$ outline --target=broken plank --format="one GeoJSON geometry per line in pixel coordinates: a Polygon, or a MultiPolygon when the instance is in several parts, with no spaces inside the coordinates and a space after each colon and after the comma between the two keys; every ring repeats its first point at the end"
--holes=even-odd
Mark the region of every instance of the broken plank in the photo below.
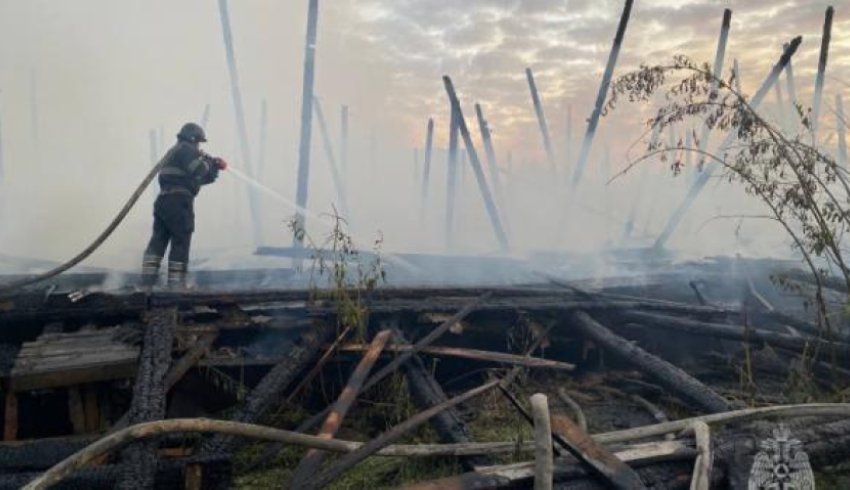
{"type": "MultiPolygon", "coordinates": [[[[522,356],[506,353],[454,347],[434,346],[420,348],[420,353],[435,356],[467,359],[513,365],[531,368],[539,368],[571,371],[575,369],[575,365],[569,363],[534,357],[522,356]]],[[[363,352],[369,347],[364,344],[350,343],[341,346],[339,350],[345,352],[363,352]]],[[[385,348],[384,352],[407,352],[412,350],[412,346],[392,345],[385,348]]]]}
{"type": "Polygon", "coordinates": [[[560,436],[566,443],[567,450],[580,461],[588,466],[612,488],[627,490],[636,490],[646,488],[637,474],[627,465],[589,435],[568,418],[562,418],[552,419],[552,430],[560,436]]]}

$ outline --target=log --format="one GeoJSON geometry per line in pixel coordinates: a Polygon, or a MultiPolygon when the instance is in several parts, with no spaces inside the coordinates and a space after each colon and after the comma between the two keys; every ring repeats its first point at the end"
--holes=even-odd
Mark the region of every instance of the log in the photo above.
{"type": "MultiPolygon", "coordinates": [[[[145,335],[128,418],[130,423],[138,423],[163,419],[166,412],[166,377],[171,361],[174,327],[177,322],[177,308],[166,308],[152,310],[146,324],[145,335]]],[[[149,440],[126,449],[122,458],[124,469],[117,485],[121,489],[140,489],[153,488],[158,456],[158,440],[149,440]]]]}
{"type": "Polygon", "coordinates": [[[538,393],[534,395],[530,398],[534,423],[535,457],[535,467],[534,490],[551,490],[553,482],[553,472],[554,462],[550,420],[548,402],[546,395],[538,393]]]}
{"type": "MultiPolygon", "coordinates": [[[[439,405],[446,402],[448,398],[441,386],[434,377],[426,368],[421,359],[414,355],[404,366],[405,375],[412,398],[419,410],[425,410],[430,407],[439,405]]],[[[441,443],[468,443],[472,441],[470,432],[457,408],[451,407],[434,416],[430,421],[441,443]]],[[[479,456],[461,458],[461,462],[467,469],[494,464],[490,458],[479,456]]],[[[397,333],[397,338],[402,339],[401,333],[397,333]]]]}
{"type": "Polygon", "coordinates": [[[624,361],[648,373],[666,388],[690,401],[702,409],[709,412],[724,412],[730,409],[728,402],[709,388],[677,367],[649,353],[612,332],[584,312],[580,311],[573,313],[570,317],[573,325],[589,338],[624,361]]]}
{"type": "Polygon", "coordinates": [[[341,457],[304,487],[311,490],[324,488],[354,466],[379,450],[390,444],[444,410],[460,404],[497,386],[501,381],[494,380],[452,398],[441,404],[419,413],[368,442],[361,447],[341,457]]]}
{"type": "MultiPolygon", "coordinates": [[[[456,347],[434,346],[420,348],[420,353],[434,356],[466,359],[512,365],[530,368],[537,368],[570,371],[575,370],[575,365],[568,363],[541,358],[521,356],[500,352],[476,350],[456,347]]],[[[341,346],[339,350],[343,352],[363,352],[369,348],[365,344],[349,343],[341,346]]],[[[395,345],[385,347],[384,352],[405,352],[411,350],[413,346],[395,345]]]]}
{"type": "MultiPolygon", "coordinates": [[[[262,379],[235,411],[232,420],[240,422],[254,422],[260,419],[276,406],[276,402],[300,372],[315,359],[321,345],[327,342],[335,330],[335,326],[328,324],[323,324],[313,329],[309,330],[302,336],[301,343],[292,348],[288,358],[274,366],[262,379]]],[[[198,453],[205,458],[215,454],[228,454],[237,447],[237,442],[232,437],[222,436],[216,436],[203,443],[198,453]]]]}
{"type": "MultiPolygon", "coordinates": [[[[478,308],[480,304],[490,296],[489,291],[468,303],[451,317],[414,344],[410,350],[403,352],[396,358],[370,377],[363,386],[362,391],[366,392],[394,372],[416,354],[421,349],[429,345],[478,308]]],[[[330,410],[330,406],[301,423],[298,428],[297,432],[305,432],[313,429],[317,424],[321,422],[330,410]]],[[[273,444],[250,466],[257,467],[272,459],[283,447],[279,444],[273,444]]]]}
{"type": "Polygon", "coordinates": [[[697,421],[692,424],[692,429],[695,435],[696,445],[699,452],[694,465],[693,475],[691,483],[690,490],[709,490],[711,483],[711,472],[713,464],[713,457],[711,449],[711,439],[710,430],[707,424],[701,421],[697,421]]]}
{"type": "Polygon", "coordinates": [[[761,329],[707,322],[653,313],[634,311],[626,311],[622,313],[622,317],[652,327],[659,327],[701,336],[731,340],[765,343],[769,345],[798,353],[815,346],[830,352],[845,356],[850,356],[850,344],[822,339],[776,332],[772,332],[761,329]]]}
{"type": "MultiPolygon", "coordinates": [[[[327,439],[334,438],[344,419],[359,393],[365,379],[377,360],[381,352],[385,347],[392,333],[390,330],[381,330],[374,338],[364,356],[351,375],[347,383],[324,422],[317,436],[327,439]]],[[[325,453],[318,450],[310,449],[298,464],[290,480],[290,488],[299,488],[304,481],[312,476],[321,467],[325,453]]]]}

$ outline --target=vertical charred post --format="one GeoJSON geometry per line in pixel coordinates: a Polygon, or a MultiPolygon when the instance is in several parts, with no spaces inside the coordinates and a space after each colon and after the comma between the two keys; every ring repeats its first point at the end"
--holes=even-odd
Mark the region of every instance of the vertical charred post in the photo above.
{"type": "MultiPolygon", "coordinates": [[[[253,165],[247,130],[247,126],[237,68],[227,0],[219,0],[219,7],[227,62],[230,79],[231,91],[236,119],[240,151],[243,164],[248,174],[255,178],[257,174],[253,165]]],[[[256,247],[262,242],[262,234],[260,226],[260,218],[259,197],[255,189],[249,189],[249,204],[251,213],[253,242],[256,247]]]]}
{"type": "MultiPolygon", "coordinates": [[[[171,352],[174,336],[174,327],[177,321],[177,310],[173,307],[152,310],[146,322],[145,334],[129,412],[129,424],[165,419],[167,390],[166,379],[171,362],[171,352]]],[[[127,448],[121,456],[125,466],[116,488],[125,489],[138,489],[153,488],[158,460],[158,439],[153,439],[134,444],[127,448]]]]}
{"type": "Polygon", "coordinates": [[[429,118],[427,128],[424,161],[423,176],[421,192],[420,222],[424,222],[425,218],[425,211],[427,207],[430,181],[430,177],[431,163],[433,151],[433,143],[434,123],[433,118],[429,118]]]}
{"type": "Polygon", "coordinates": [[[455,212],[456,190],[458,174],[457,162],[458,156],[458,134],[459,118],[457,112],[457,108],[451,103],[449,138],[447,181],[447,192],[445,232],[447,250],[451,251],[454,247],[454,220],[455,212]]]}
{"type": "MultiPolygon", "coordinates": [[[[311,144],[312,122],[314,91],[315,63],[319,0],[309,0],[309,4],[305,50],[302,94],[301,121],[297,178],[296,203],[298,207],[296,211],[296,229],[305,229],[306,217],[303,211],[307,206],[311,144]]],[[[303,238],[302,233],[295,233],[293,239],[293,247],[301,247],[303,238]]]]}
{"type": "Polygon", "coordinates": [[[833,20],[834,10],[832,6],[826,8],[819,59],[812,106],[811,130],[816,136],[818,129],[818,125],[822,102],[822,98],[825,79],[825,70],[826,70],[833,20]]]}
{"type": "Polygon", "coordinates": [[[572,182],[573,188],[577,187],[581,180],[589,157],[599,120],[605,101],[608,88],[611,82],[631,12],[633,0],[626,0],[606,66],[598,92],[595,104],[577,160],[572,182]]]}

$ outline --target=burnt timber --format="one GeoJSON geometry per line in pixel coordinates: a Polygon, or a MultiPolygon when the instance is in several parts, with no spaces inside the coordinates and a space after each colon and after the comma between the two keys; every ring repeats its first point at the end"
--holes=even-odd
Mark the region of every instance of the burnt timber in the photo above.
{"type": "MultiPolygon", "coordinates": [[[[736,406],[787,403],[795,400],[782,394],[784,379],[809,345],[826,352],[850,352],[845,326],[836,321],[829,335],[818,335],[819,326],[800,298],[778,286],[754,263],[747,274],[729,274],[721,261],[705,268],[681,267],[638,276],[592,280],[547,280],[511,286],[473,287],[380,287],[363,298],[369,339],[388,324],[399,328],[375,362],[374,373],[381,373],[395,357],[408,354],[409,361],[375,384],[366,379],[357,399],[372,399],[397,380],[406,384],[417,411],[425,411],[467,392],[479,393],[459,406],[431,414],[438,442],[465,445],[503,441],[482,436],[479,418],[496,404],[504,406],[500,416],[519,417],[501,397],[473,390],[510,370],[523,371],[512,390],[521,406],[534,391],[547,393],[554,427],[563,427],[578,406],[587,418],[587,433],[653,424],[658,416],[635,398],[677,414],[722,412],[736,406]],[[688,377],[704,398],[695,398],[652,371],[656,361],[688,377]],[[743,360],[749,349],[751,375],[765,385],[740,384],[743,360]],[[628,345],[640,348],[650,364],[630,363],[628,345]],[[432,335],[414,354],[400,335],[413,344],[432,335]],[[558,402],[565,385],[573,404],[558,402]],[[699,297],[689,287],[695,276],[700,278],[699,297]],[[764,300],[752,302],[753,290],[764,300]],[[529,352],[528,339],[538,338],[529,352]],[[589,325],[590,318],[606,332],[589,325]]],[[[69,276],[67,284],[48,290],[30,290],[0,299],[0,330],[3,357],[5,443],[0,444],[0,488],[15,488],[112,430],[141,421],[200,415],[270,425],[282,409],[317,415],[338,397],[348,376],[363,356],[362,339],[352,335],[335,344],[341,311],[331,296],[299,288],[228,290],[205,287],[188,293],[91,291],[75,302],[68,295],[84,280],[69,276]],[[328,362],[300,393],[291,392],[332,345],[328,362]]],[[[101,488],[143,483],[149,488],[231,486],[233,456],[249,441],[228,434],[182,438],[162,437],[135,444],[71,476],[67,484],[101,488]]],[[[648,487],[687,475],[695,454],[693,440],[681,435],[669,443],[679,445],[660,461],[624,459],[648,487]]],[[[732,429],[710,431],[718,453],[711,481],[720,486],[742,471],[732,464],[741,450],[751,458],[758,447],[740,442],[765,430],[739,424],[732,429]]],[[[530,487],[530,474],[506,471],[484,453],[449,458],[466,465],[462,481],[499,480],[503,474],[527,475],[509,485],[530,487]]],[[[603,483],[595,470],[562,454],[555,464],[555,488],[595,488],[603,483]]],[[[822,391],[843,386],[829,369],[848,369],[844,356],[836,364],[823,356],[823,366],[810,381],[822,391]]],[[[342,422],[338,436],[346,440],[366,408],[358,400],[342,422]]],[[[808,425],[796,425],[825,468],[844,462],[822,457],[808,425]]],[[[305,434],[315,434],[319,426],[294,422],[305,434]]],[[[850,437],[841,424],[833,426],[837,440],[850,437]]],[[[605,444],[615,458],[622,447],[605,444]]],[[[336,467],[334,476],[343,476],[350,468],[336,467]]],[[[361,435],[366,442],[381,433],[375,432],[361,435]]],[[[274,463],[254,460],[254,468],[274,463]]]]}

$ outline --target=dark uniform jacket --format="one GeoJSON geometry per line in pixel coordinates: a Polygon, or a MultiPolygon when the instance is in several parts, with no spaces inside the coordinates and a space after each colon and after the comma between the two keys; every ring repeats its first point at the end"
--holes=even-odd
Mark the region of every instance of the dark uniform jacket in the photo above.
{"type": "Polygon", "coordinates": [[[213,158],[207,155],[191,144],[180,141],[172,148],[166,156],[168,160],[159,173],[159,183],[163,194],[177,193],[189,195],[193,197],[197,195],[201,186],[214,182],[218,178],[219,169],[213,158]]]}

